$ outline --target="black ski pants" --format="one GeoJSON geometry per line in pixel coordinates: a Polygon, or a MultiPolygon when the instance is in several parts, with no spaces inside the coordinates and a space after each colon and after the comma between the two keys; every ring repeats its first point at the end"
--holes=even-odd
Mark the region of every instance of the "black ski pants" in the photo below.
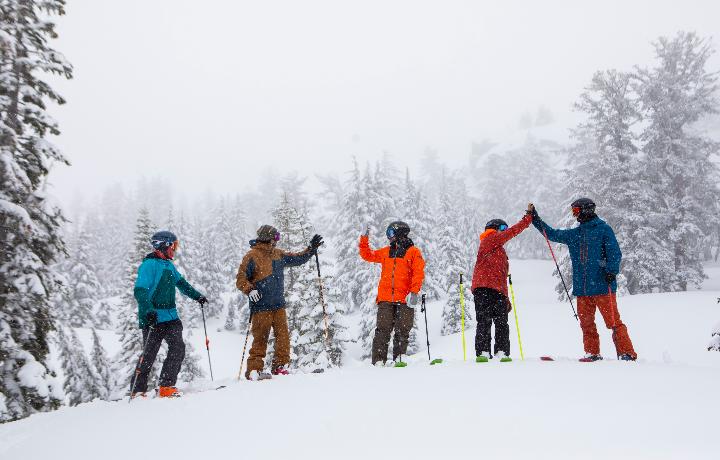
{"type": "Polygon", "coordinates": [[[386,362],[389,344],[391,335],[394,329],[393,348],[393,360],[395,361],[400,356],[406,354],[407,350],[410,332],[413,326],[414,318],[414,309],[403,303],[380,302],[378,305],[376,329],[372,345],[372,363],[374,364],[379,361],[386,362]]]}
{"type": "Polygon", "coordinates": [[[475,346],[476,356],[478,356],[483,352],[491,353],[491,326],[495,324],[495,338],[494,355],[501,351],[510,356],[510,346],[508,316],[510,303],[507,297],[502,293],[490,288],[476,288],[473,292],[474,297],[477,325],[475,341],[475,346]]]}
{"type": "Polygon", "coordinates": [[[143,328],[143,343],[146,343],[145,354],[140,367],[140,373],[135,384],[134,392],[146,392],[147,390],[149,375],[163,340],[168,344],[168,353],[161,370],[159,386],[175,386],[185,355],[185,346],[182,335],[183,327],[182,322],[179,319],[171,321],[156,324],[151,330],[150,326],[143,328]]]}

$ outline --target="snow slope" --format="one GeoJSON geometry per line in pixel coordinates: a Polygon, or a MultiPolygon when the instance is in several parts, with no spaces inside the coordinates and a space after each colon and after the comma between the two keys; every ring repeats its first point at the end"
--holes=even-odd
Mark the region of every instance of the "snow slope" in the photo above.
{"type": "MultiPolygon", "coordinates": [[[[295,375],[257,383],[235,381],[244,334],[210,331],[216,384],[228,384],[226,389],[186,395],[185,399],[86,404],[0,426],[0,459],[171,459],[278,458],[351,459],[370,458],[433,459],[460,456],[464,458],[590,458],[715,459],[720,455],[720,444],[714,436],[719,411],[720,354],[705,351],[711,327],[720,319],[716,290],[619,298],[620,309],[641,359],[636,364],[611,360],[587,365],[568,359],[582,354],[580,331],[567,303],[559,301],[552,289],[551,264],[545,261],[514,261],[512,265],[526,359],[520,362],[513,334],[515,362],[478,364],[471,361],[474,332],[467,331],[468,361],[463,363],[459,336],[438,337],[440,305],[433,305],[429,316],[433,356],[447,359],[443,365],[428,367],[424,346],[406,369],[377,369],[351,359],[346,367],[321,374],[295,375]],[[538,361],[543,353],[569,358],[556,362],[538,361]]],[[[601,328],[603,352],[612,359],[610,334],[601,328]]],[[[196,333],[198,350],[203,336],[196,333]]],[[[719,285],[713,278],[708,285],[719,285]]]]}

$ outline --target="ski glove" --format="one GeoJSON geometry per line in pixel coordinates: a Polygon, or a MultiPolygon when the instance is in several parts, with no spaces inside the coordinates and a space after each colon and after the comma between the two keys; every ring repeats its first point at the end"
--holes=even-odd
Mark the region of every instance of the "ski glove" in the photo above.
{"type": "Polygon", "coordinates": [[[616,274],[609,272],[608,271],[605,275],[605,279],[608,284],[612,284],[616,279],[616,274]]]}
{"type": "Polygon", "coordinates": [[[205,306],[209,301],[208,300],[205,296],[200,296],[197,300],[198,303],[200,304],[201,308],[205,306]]]}
{"type": "Polygon", "coordinates": [[[156,311],[151,311],[146,314],[146,320],[149,326],[155,326],[157,323],[158,316],[156,311]]]}
{"type": "Polygon", "coordinates": [[[252,302],[258,302],[262,297],[260,293],[256,290],[252,290],[249,294],[249,297],[252,302]]]}
{"type": "Polygon", "coordinates": [[[321,236],[317,234],[315,235],[314,235],[309,244],[310,248],[314,251],[318,249],[324,242],[322,236],[321,236]]]}
{"type": "Polygon", "coordinates": [[[413,306],[417,305],[419,295],[416,293],[411,292],[409,295],[408,302],[408,304],[413,306]]]}

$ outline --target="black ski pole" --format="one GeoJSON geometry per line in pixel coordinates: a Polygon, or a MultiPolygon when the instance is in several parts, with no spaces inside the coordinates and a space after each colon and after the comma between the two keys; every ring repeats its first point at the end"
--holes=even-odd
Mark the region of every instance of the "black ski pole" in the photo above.
{"type": "Polygon", "coordinates": [[[135,390],[135,386],[137,382],[137,379],[141,372],[141,368],[144,362],[147,344],[149,343],[149,339],[154,329],[152,326],[148,326],[149,328],[148,333],[144,340],[142,352],[137,365],[136,370],[131,381],[131,388],[130,395],[128,403],[132,401],[135,390]]]}
{"type": "Polygon", "coordinates": [[[324,322],[324,337],[326,345],[327,346],[329,336],[328,321],[324,296],[323,290],[324,291],[322,278],[320,269],[319,258],[317,248],[315,252],[315,257],[318,277],[319,287],[319,293],[321,305],[322,305],[324,322]]]}
{"type": "Polygon", "coordinates": [[[242,375],[242,370],[248,339],[251,325],[252,317],[252,312],[251,310],[248,323],[245,336],[246,335],[243,348],[241,360],[240,367],[237,380],[240,380],[242,375]]]}
{"type": "Polygon", "coordinates": [[[430,344],[429,339],[428,324],[427,320],[426,301],[426,295],[422,293],[421,300],[421,310],[424,314],[425,323],[426,329],[426,341],[427,345],[428,359],[431,360],[430,344]]]}
{"type": "Polygon", "coordinates": [[[211,361],[210,356],[209,344],[209,340],[206,327],[206,321],[204,311],[204,307],[205,306],[201,305],[201,309],[204,329],[205,337],[205,342],[208,356],[210,375],[211,373],[211,381],[214,381],[211,361]]]}
{"type": "Polygon", "coordinates": [[[570,294],[561,271],[548,237],[546,232],[543,228],[543,233],[545,238],[552,257],[554,261],[559,274],[560,275],[561,281],[572,309],[574,317],[579,321],[578,315],[577,314],[570,294]]]}

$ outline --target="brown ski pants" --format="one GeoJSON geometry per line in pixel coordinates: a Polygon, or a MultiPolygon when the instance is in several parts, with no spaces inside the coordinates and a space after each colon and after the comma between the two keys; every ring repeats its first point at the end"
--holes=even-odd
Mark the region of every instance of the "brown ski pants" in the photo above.
{"type": "Polygon", "coordinates": [[[400,356],[406,354],[409,336],[414,320],[414,309],[403,303],[380,302],[378,305],[376,329],[372,345],[372,363],[375,364],[379,361],[386,362],[390,338],[391,334],[394,329],[393,352],[393,360],[395,360],[400,356]]]}
{"type": "Polygon", "coordinates": [[[286,366],[290,360],[290,340],[287,316],[285,308],[269,311],[261,311],[252,314],[252,320],[251,329],[253,337],[252,347],[250,349],[246,373],[246,379],[251,371],[255,370],[259,372],[263,370],[265,357],[271,328],[273,329],[275,338],[275,351],[272,364],[272,369],[282,366],[286,366]]]}

